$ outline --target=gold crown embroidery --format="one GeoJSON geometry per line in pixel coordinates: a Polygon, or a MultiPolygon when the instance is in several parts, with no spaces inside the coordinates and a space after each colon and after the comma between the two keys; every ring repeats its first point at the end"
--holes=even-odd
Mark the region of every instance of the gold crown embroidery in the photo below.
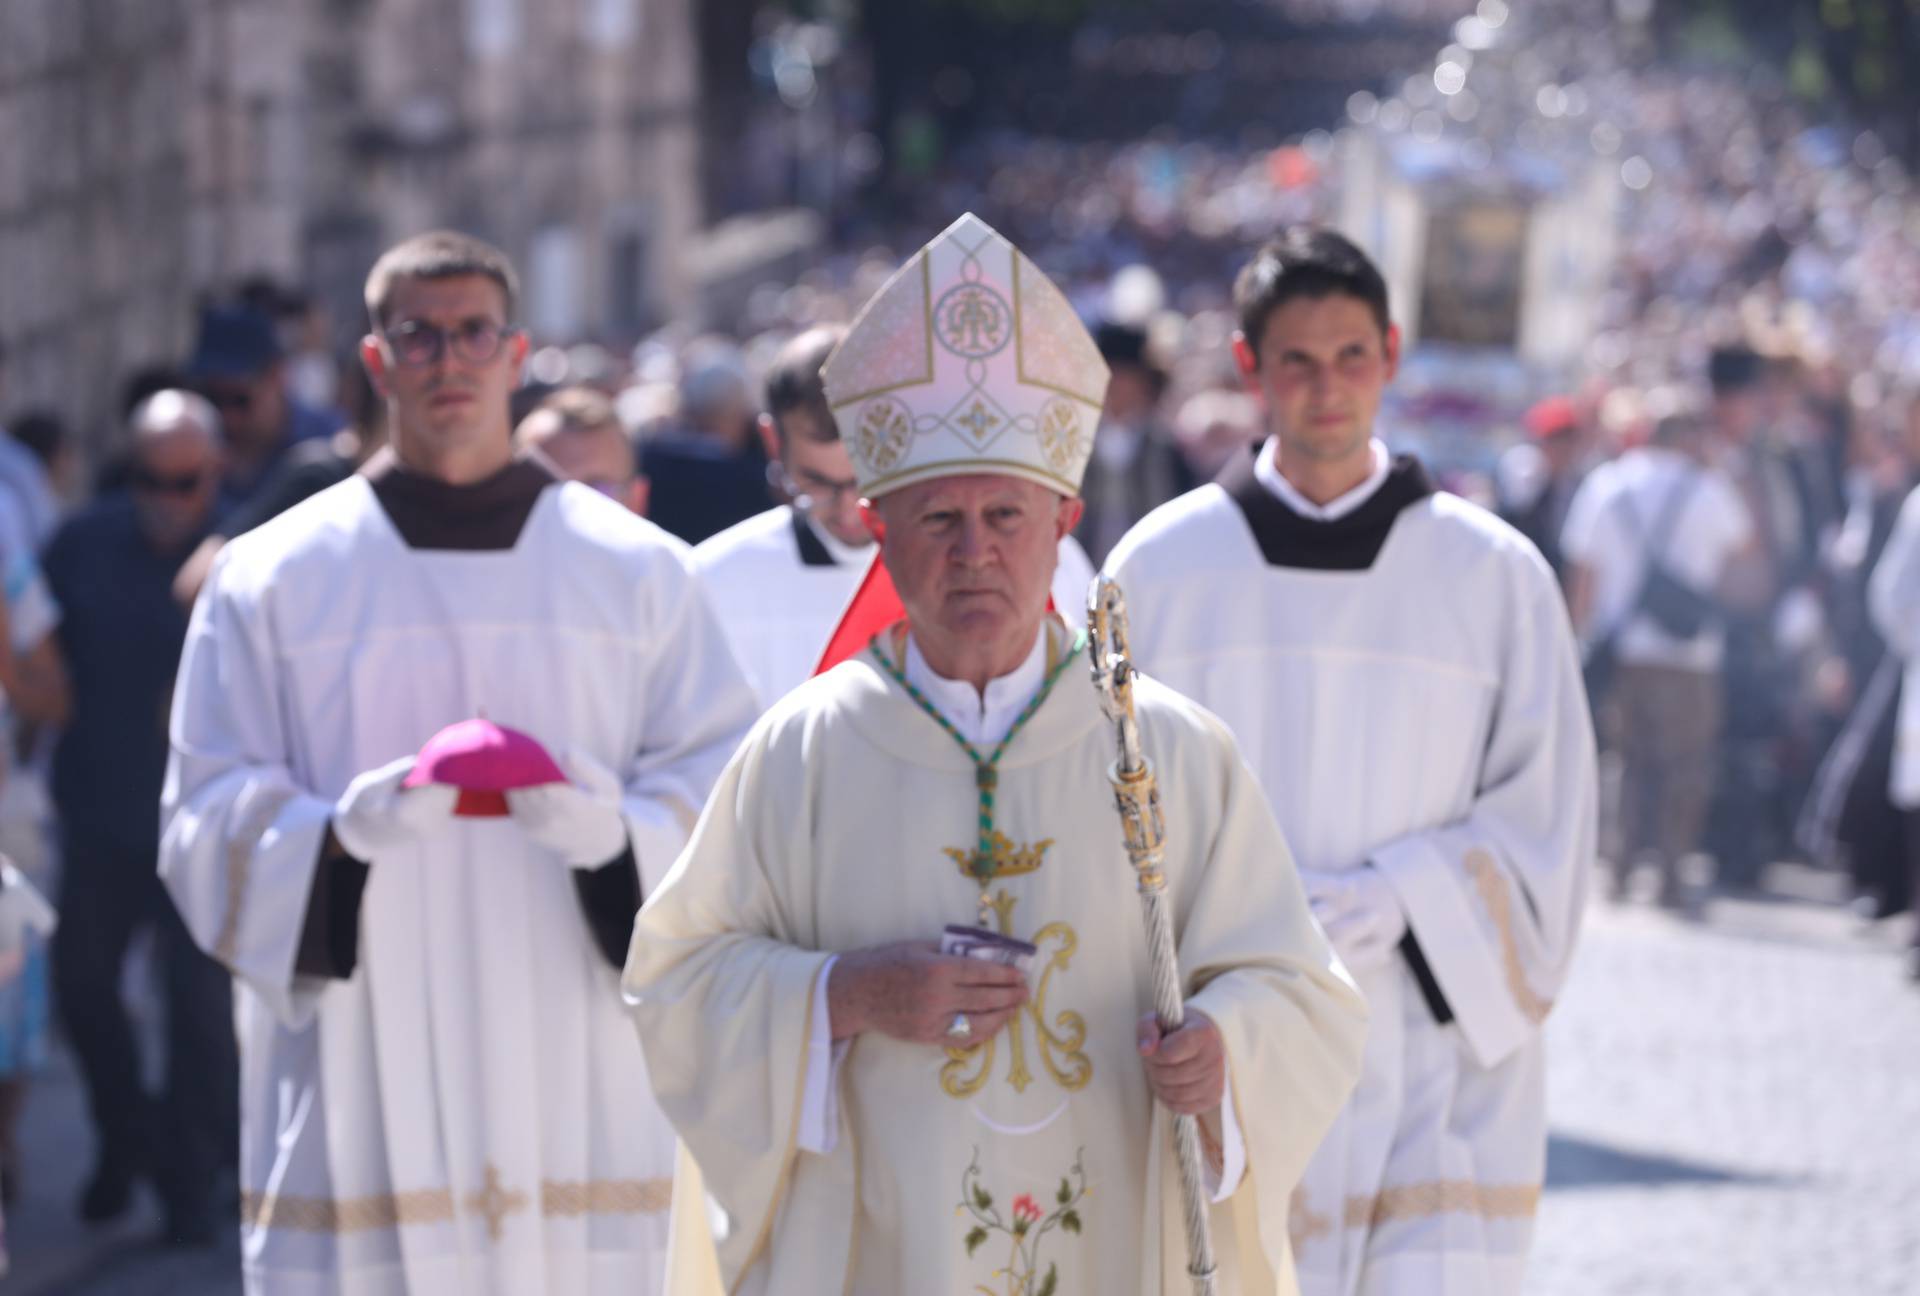
{"type": "Polygon", "coordinates": [[[991,880],[1034,873],[1043,865],[1045,853],[1054,843],[1054,839],[1043,839],[1020,848],[1002,833],[995,831],[992,836],[991,869],[986,871],[976,867],[979,852],[956,848],[943,848],[942,853],[953,861],[963,876],[984,884],[991,880]]]}

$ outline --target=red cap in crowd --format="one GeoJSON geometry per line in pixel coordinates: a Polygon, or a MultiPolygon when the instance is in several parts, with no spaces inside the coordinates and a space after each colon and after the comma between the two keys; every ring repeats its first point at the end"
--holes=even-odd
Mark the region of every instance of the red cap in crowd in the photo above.
{"type": "Polygon", "coordinates": [[[1554,396],[1542,400],[1531,407],[1524,416],[1523,424],[1529,436],[1535,440],[1544,440],[1565,432],[1573,431],[1580,425],[1578,411],[1570,397],[1554,396]]]}

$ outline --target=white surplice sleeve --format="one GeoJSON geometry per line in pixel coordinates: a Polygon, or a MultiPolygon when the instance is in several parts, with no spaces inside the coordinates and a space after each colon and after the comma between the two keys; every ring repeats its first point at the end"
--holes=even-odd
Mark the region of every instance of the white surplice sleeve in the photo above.
{"type": "Polygon", "coordinates": [[[828,983],[837,956],[831,956],[820,969],[814,984],[811,1016],[812,1028],[808,1045],[806,1071],[796,1143],[797,1150],[823,1155],[831,1153],[838,1144],[839,1127],[838,1084],[841,1067],[850,1050],[851,1040],[833,1041],[831,1028],[828,983]]]}
{"type": "Polygon", "coordinates": [[[1904,663],[1902,686],[1897,704],[1896,725],[1888,791],[1894,805],[1904,810],[1920,806],[1920,488],[1909,494],[1901,507],[1893,530],[1870,575],[1868,587],[1869,612],[1890,653],[1904,663]]]}
{"type": "Polygon", "coordinates": [[[641,594],[651,602],[649,621],[659,632],[641,653],[643,725],[642,743],[624,773],[625,793],[623,809],[646,895],[662,881],[686,843],[713,786],[759,712],[754,694],[728,647],[721,625],[694,577],[682,561],[660,561],[641,594]]]}
{"type": "Polygon", "coordinates": [[[1913,491],[1904,500],[1893,529],[1869,577],[1868,604],[1874,626],[1896,656],[1909,661],[1920,655],[1920,490],[1913,491]]]}
{"type": "Polygon", "coordinates": [[[1237,1190],[1245,1174],[1246,1164],[1245,1142],[1236,1113],[1231,1074],[1224,1083],[1222,1103],[1220,1107],[1222,1162],[1217,1174],[1209,1163],[1205,1168],[1209,1199],[1216,1204],[1228,1201],[1237,1190]]]}
{"type": "Polygon", "coordinates": [[[1563,602],[1544,564],[1532,559],[1515,570],[1510,631],[1502,635],[1491,724],[1470,809],[1458,820],[1401,837],[1372,850],[1371,861],[1391,883],[1404,909],[1412,937],[1475,1057],[1484,1066],[1495,1065],[1534,1036],[1552,1006],[1568,967],[1585,899],[1595,848],[1597,784],[1594,738],[1579,663],[1563,602]]]}
{"type": "Polygon", "coordinates": [[[261,590],[238,578],[229,552],[223,552],[191,617],[173,698],[170,726],[171,749],[162,795],[159,873],[196,942],[257,992],[278,1018],[291,1027],[305,1022],[322,981],[295,977],[294,966],[314,878],[333,804],[298,785],[289,768],[281,682],[261,590]]]}

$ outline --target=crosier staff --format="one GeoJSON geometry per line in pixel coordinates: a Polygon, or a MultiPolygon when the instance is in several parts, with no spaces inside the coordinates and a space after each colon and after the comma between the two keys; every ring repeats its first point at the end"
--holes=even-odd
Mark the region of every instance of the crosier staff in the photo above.
{"type": "MultiPolygon", "coordinates": [[[[1109,769],[1130,863],[1135,870],[1148,943],[1156,1014],[1163,1033],[1177,1030],[1185,1019],[1166,879],[1163,870],[1165,830],[1155,775],[1142,750],[1132,697],[1133,667],[1128,652],[1126,601],[1117,583],[1102,574],[1090,586],[1088,604],[1091,673],[1105,714],[1116,726],[1120,756],[1109,769]]],[[[1174,1114],[1173,1133],[1180,1174],[1188,1248],[1188,1269],[1196,1296],[1215,1296],[1215,1267],[1196,1116],[1174,1114]]]]}

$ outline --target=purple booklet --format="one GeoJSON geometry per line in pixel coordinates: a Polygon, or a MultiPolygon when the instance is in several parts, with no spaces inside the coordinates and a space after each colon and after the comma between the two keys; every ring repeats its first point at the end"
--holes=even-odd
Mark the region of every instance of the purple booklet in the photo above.
{"type": "Polygon", "coordinates": [[[1039,949],[1036,945],[978,927],[959,925],[949,925],[944,928],[941,943],[941,953],[986,960],[1017,968],[1026,974],[1039,949]]]}

